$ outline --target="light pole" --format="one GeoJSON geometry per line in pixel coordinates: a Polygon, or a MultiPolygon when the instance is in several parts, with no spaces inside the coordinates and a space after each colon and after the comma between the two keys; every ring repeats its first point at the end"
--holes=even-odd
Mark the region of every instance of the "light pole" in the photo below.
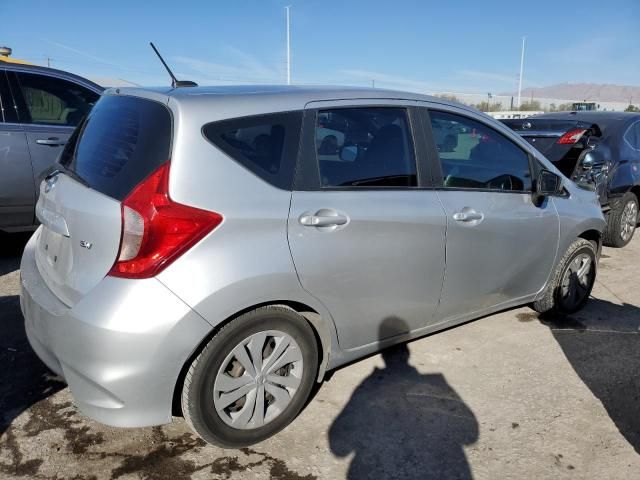
{"type": "Polygon", "coordinates": [[[291,85],[291,62],[290,39],[290,6],[285,6],[286,14],[286,49],[287,81],[287,85],[291,85]]]}
{"type": "Polygon", "coordinates": [[[526,37],[522,36],[522,45],[521,56],[520,69],[518,89],[517,105],[518,109],[520,108],[521,104],[521,96],[523,77],[524,64],[525,46],[525,41],[526,37]]]}

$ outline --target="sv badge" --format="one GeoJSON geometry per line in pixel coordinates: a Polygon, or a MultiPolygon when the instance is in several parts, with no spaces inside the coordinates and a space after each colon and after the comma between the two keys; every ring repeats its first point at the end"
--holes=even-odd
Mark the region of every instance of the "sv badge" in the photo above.
{"type": "Polygon", "coordinates": [[[80,246],[87,249],[91,249],[93,245],[91,242],[83,241],[85,240],[80,240],[80,246]]]}

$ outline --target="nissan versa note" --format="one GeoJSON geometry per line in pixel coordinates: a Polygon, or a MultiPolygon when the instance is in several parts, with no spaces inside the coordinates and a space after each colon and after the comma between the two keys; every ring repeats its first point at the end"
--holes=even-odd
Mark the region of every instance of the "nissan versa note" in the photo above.
{"type": "Polygon", "coordinates": [[[109,425],[133,427],[167,423],[178,410],[202,439],[221,446],[238,447],[258,442],[280,431],[295,418],[327,371],[383,348],[507,308],[528,304],[538,311],[574,312],[586,302],[594,283],[604,221],[595,193],[578,188],[528,143],[505,126],[472,109],[437,98],[368,88],[253,87],[109,89],[74,133],[53,170],[41,184],[36,211],[41,224],[25,248],[21,266],[21,305],[31,346],[51,369],[65,378],[81,412],[109,425]],[[433,133],[446,128],[447,136],[433,133]]]}

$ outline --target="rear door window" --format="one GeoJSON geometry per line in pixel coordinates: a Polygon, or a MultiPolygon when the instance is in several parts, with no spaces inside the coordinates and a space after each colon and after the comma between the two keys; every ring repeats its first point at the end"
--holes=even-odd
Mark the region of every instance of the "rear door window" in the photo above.
{"type": "Polygon", "coordinates": [[[443,186],[447,188],[463,188],[510,191],[532,191],[531,173],[528,154],[518,146],[503,135],[487,125],[464,116],[438,111],[430,111],[431,126],[443,173],[443,186]]]}
{"type": "Polygon", "coordinates": [[[265,181],[276,187],[291,190],[298,149],[302,115],[300,111],[290,112],[251,116],[215,122],[205,125],[202,130],[205,137],[234,160],[265,181]]]}
{"type": "Polygon", "coordinates": [[[0,121],[3,123],[15,123],[18,121],[16,109],[6,75],[5,70],[0,70],[0,121]]]}
{"type": "Polygon", "coordinates": [[[158,102],[134,97],[107,95],[99,100],[82,126],[79,134],[72,136],[61,156],[60,161],[62,166],[72,171],[92,188],[118,200],[123,200],[133,188],[161,165],[169,160],[170,154],[172,130],[172,122],[170,113],[166,106],[158,102]]]}
{"type": "Polygon", "coordinates": [[[355,107],[321,110],[317,113],[315,129],[315,147],[322,187],[417,187],[417,171],[410,126],[406,109],[393,107],[355,107]]]}
{"type": "Polygon", "coordinates": [[[87,88],[70,81],[45,75],[20,72],[16,72],[20,90],[26,105],[26,113],[28,118],[22,119],[22,123],[29,123],[62,126],[76,126],[89,111],[98,99],[100,95],[87,88]]]}

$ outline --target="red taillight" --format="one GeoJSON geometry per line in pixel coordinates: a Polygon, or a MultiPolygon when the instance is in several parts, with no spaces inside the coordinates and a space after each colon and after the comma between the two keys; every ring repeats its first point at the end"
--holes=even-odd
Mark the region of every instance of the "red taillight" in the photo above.
{"type": "Polygon", "coordinates": [[[173,202],[168,196],[169,162],[161,166],[135,188],[122,203],[122,238],[118,258],[108,275],[129,278],[148,278],[156,275],[221,223],[223,218],[220,214],[191,207],[173,202]]]}
{"type": "Polygon", "coordinates": [[[578,142],[587,130],[585,129],[576,129],[567,132],[558,139],[557,144],[561,144],[565,145],[574,144],[578,142]]]}

